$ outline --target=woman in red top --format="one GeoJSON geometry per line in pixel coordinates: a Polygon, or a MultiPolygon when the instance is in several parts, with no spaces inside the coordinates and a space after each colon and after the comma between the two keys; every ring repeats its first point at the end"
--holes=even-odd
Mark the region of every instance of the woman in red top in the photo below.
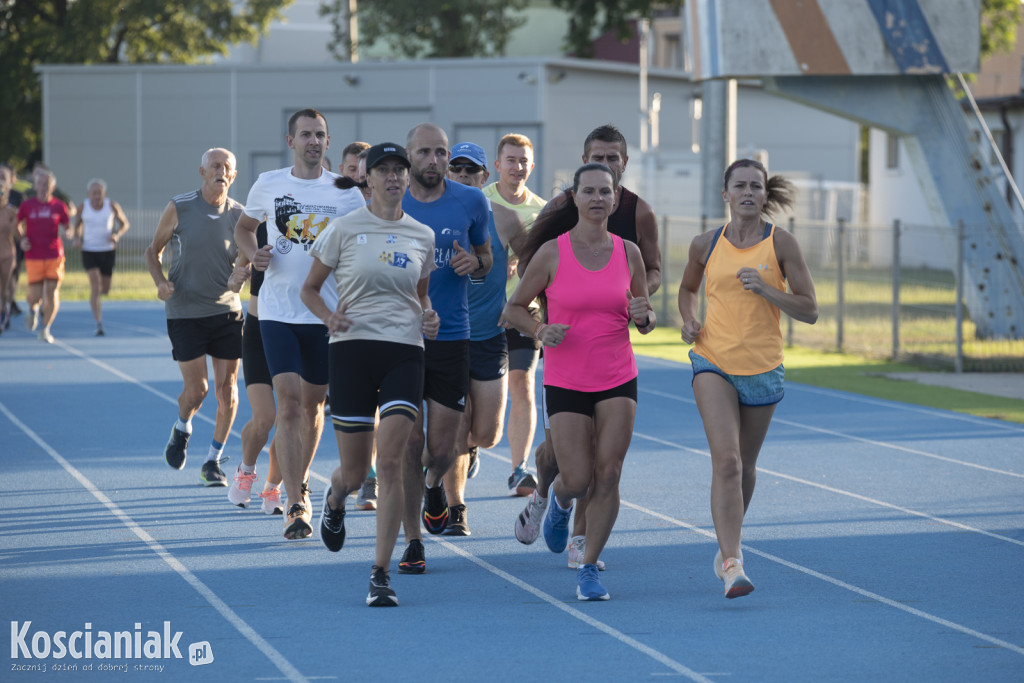
{"type": "Polygon", "coordinates": [[[39,340],[49,343],[54,341],[49,329],[59,309],[59,287],[64,275],[64,252],[62,238],[66,238],[70,219],[68,207],[61,201],[52,196],[57,183],[53,173],[45,169],[39,169],[34,176],[34,185],[37,196],[24,200],[19,207],[17,215],[19,240],[26,255],[26,271],[29,283],[28,302],[30,309],[26,317],[26,325],[30,331],[35,331],[39,323],[40,301],[42,301],[43,325],[39,333],[39,340]]]}
{"type": "Polygon", "coordinates": [[[697,344],[690,354],[694,375],[693,390],[711,452],[712,466],[711,507],[719,548],[715,561],[715,575],[724,581],[727,599],[749,594],[754,588],[744,572],[740,547],[742,522],[755,487],[757,458],[775,408],[783,393],[782,338],[779,326],[779,310],[800,321],[813,324],[818,316],[813,282],[794,236],[766,222],[762,217],[792,204],[792,185],[779,176],[769,177],[762,163],[746,159],[734,162],[725,172],[722,198],[729,204],[731,219],[725,227],[699,235],[693,239],[679,291],[679,309],[683,320],[682,341],[697,344]],[[700,284],[706,274],[708,305],[705,327],[696,319],[700,284]]]}

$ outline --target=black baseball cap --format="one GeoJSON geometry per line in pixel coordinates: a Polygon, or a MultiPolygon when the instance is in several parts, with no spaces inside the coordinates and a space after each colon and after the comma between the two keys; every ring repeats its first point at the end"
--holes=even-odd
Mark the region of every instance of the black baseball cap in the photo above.
{"type": "Polygon", "coordinates": [[[406,154],[404,147],[395,143],[386,142],[372,146],[367,150],[366,163],[367,173],[376,165],[385,159],[392,157],[399,159],[407,169],[411,166],[406,154]]]}

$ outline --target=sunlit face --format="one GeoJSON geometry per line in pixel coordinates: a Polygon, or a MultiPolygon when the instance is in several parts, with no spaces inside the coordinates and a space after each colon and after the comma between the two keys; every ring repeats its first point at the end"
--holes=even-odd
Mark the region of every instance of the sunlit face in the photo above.
{"type": "Polygon", "coordinates": [[[287,144],[293,151],[294,160],[296,165],[302,164],[310,168],[315,168],[321,165],[323,157],[329,147],[329,138],[326,121],[320,117],[307,117],[303,116],[295,120],[295,134],[286,136],[287,144]]]}
{"type": "Polygon", "coordinates": [[[756,217],[761,215],[767,196],[766,179],[764,174],[758,169],[753,167],[738,167],[733,170],[722,194],[724,201],[728,203],[730,207],[731,215],[735,217],[756,217]]]}
{"type": "Polygon", "coordinates": [[[358,154],[346,154],[343,158],[339,170],[340,175],[353,179],[358,181],[359,158],[358,154]]]}
{"type": "Polygon", "coordinates": [[[394,157],[383,160],[374,166],[367,175],[367,182],[371,191],[371,203],[392,206],[401,203],[409,183],[409,171],[402,161],[394,157]]]}
{"type": "Polygon", "coordinates": [[[411,165],[410,172],[412,179],[425,188],[434,188],[441,184],[444,179],[449,158],[448,139],[442,130],[428,126],[420,128],[411,140],[407,150],[411,165]]]}
{"type": "Polygon", "coordinates": [[[585,217],[594,221],[604,221],[613,211],[615,196],[615,187],[613,177],[607,172],[595,169],[582,172],[579,177],[578,185],[574,192],[574,200],[581,218],[585,217]]]}
{"type": "Polygon", "coordinates": [[[200,173],[204,183],[204,188],[215,193],[226,193],[237,174],[234,155],[224,150],[214,150],[209,153],[205,164],[200,167],[200,173]]]}
{"type": "Polygon", "coordinates": [[[495,166],[502,182],[508,185],[520,187],[527,181],[534,167],[533,150],[529,147],[505,144],[499,153],[499,157],[495,161],[495,166]]]}
{"type": "Polygon", "coordinates": [[[51,197],[56,184],[54,176],[48,172],[44,171],[40,171],[34,174],[33,184],[37,197],[44,201],[48,201],[51,197]]]}
{"type": "Polygon", "coordinates": [[[629,158],[623,154],[621,144],[617,142],[607,142],[599,140],[594,140],[590,142],[589,154],[583,157],[583,163],[601,163],[609,167],[615,175],[616,183],[620,181],[629,158]]]}
{"type": "Polygon", "coordinates": [[[451,160],[448,167],[447,176],[450,179],[461,184],[478,188],[482,188],[489,176],[487,169],[464,157],[459,157],[451,160]]]}
{"type": "Polygon", "coordinates": [[[87,189],[87,196],[93,209],[100,209],[102,208],[106,193],[106,189],[98,183],[92,183],[87,189]]]}

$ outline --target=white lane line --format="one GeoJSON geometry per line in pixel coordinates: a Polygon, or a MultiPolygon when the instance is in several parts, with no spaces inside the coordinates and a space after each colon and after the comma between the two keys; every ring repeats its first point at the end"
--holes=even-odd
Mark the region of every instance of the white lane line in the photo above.
{"type": "Polygon", "coordinates": [[[439,538],[430,536],[431,540],[443,546],[452,552],[472,562],[483,569],[504,580],[520,589],[529,593],[593,628],[602,632],[623,644],[648,656],[675,672],[692,680],[710,683],[709,679],[662,653],[575,608],[568,605],[549,594],[463,549],[457,545],[439,538]]]}
{"type": "MultiPolygon", "coordinates": [[[[878,447],[890,449],[921,456],[949,463],[1016,478],[1024,479],[1024,473],[1008,471],[977,464],[887,442],[864,438],[837,431],[812,426],[778,417],[774,417],[773,422],[805,430],[838,438],[845,439],[878,447]]],[[[681,402],[695,404],[693,400],[665,392],[647,389],[641,389],[641,393],[646,393],[681,402]]]]}
{"type": "MultiPolygon", "coordinates": [[[[923,611],[832,577],[766,552],[758,550],[745,543],[742,545],[744,553],[750,553],[856,594],[906,613],[1008,650],[1020,655],[1024,655],[1024,647],[1019,646],[923,611]]],[[[703,529],[645,507],[622,500],[622,505],[669,523],[715,540],[716,536],[714,532],[703,529]]]]}
{"type": "MultiPolygon", "coordinates": [[[[826,485],[778,472],[758,466],[756,471],[760,474],[765,474],[829,492],[901,512],[905,514],[918,517],[965,531],[976,533],[1024,547],[1024,541],[922,512],[826,485]]],[[[710,458],[710,452],[680,445],[676,443],[634,431],[634,436],[665,446],[682,450],[710,458]]]]}
{"type": "Polygon", "coordinates": [[[0,411],[71,476],[79,482],[98,501],[207,601],[214,609],[254,646],[290,681],[303,681],[307,680],[282,654],[262,637],[187,568],[101,491],[85,476],[10,411],[1,401],[0,411]]]}

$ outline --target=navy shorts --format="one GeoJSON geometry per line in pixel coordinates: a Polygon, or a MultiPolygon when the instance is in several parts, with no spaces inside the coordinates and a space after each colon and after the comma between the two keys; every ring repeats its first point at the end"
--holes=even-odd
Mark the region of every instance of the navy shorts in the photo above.
{"type": "Polygon", "coordinates": [[[284,373],[295,373],[310,384],[323,386],[329,383],[328,358],[329,337],[326,326],[322,324],[295,324],[276,321],[260,320],[260,327],[267,364],[272,378],[284,373]]]}
{"type": "Polygon", "coordinates": [[[500,333],[489,339],[470,342],[470,379],[478,381],[490,381],[500,379],[506,375],[509,367],[509,356],[505,333],[500,333]]]}
{"type": "Polygon", "coordinates": [[[720,376],[737,390],[740,405],[753,407],[773,405],[781,401],[784,395],[784,368],[782,364],[769,371],[749,376],[728,374],[691,349],[689,353],[694,379],[699,374],[705,372],[711,372],[720,376]]]}
{"type": "Polygon", "coordinates": [[[242,346],[242,363],[245,386],[260,384],[272,385],[272,379],[267,363],[260,326],[260,322],[257,316],[250,313],[246,315],[243,329],[242,346]]]}

